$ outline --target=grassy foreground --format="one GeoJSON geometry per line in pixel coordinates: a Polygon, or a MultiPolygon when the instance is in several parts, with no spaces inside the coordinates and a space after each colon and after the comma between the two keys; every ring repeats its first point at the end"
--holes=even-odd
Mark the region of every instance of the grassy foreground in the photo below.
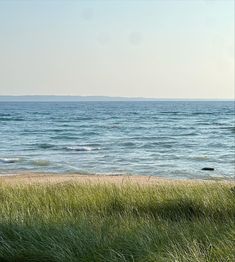
{"type": "Polygon", "coordinates": [[[20,185],[9,185],[0,183],[0,261],[22,262],[33,261],[56,261],[60,262],[87,261],[143,261],[167,261],[219,261],[235,261],[235,192],[234,185],[217,183],[193,184],[163,184],[144,186],[129,184],[121,186],[114,185],[66,183],[62,184],[20,185]]]}

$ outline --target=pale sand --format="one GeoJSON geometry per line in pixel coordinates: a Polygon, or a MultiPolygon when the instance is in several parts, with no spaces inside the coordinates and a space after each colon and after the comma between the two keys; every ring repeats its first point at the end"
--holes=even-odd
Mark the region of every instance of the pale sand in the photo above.
{"type": "MultiPolygon", "coordinates": [[[[107,175],[95,175],[73,174],[33,174],[14,174],[4,175],[0,176],[0,183],[6,183],[10,185],[27,184],[51,184],[68,183],[91,184],[110,184],[121,185],[130,184],[145,185],[143,186],[150,185],[156,185],[154,184],[165,185],[181,184],[188,185],[198,184],[213,183],[219,183],[215,180],[185,180],[169,179],[153,176],[139,176],[107,175]]],[[[235,185],[235,181],[218,181],[221,183],[229,185],[235,185]]]]}

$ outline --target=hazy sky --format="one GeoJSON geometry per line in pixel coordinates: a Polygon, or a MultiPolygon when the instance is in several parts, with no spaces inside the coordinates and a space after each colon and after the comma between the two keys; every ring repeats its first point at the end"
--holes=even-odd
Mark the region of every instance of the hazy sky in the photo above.
{"type": "Polygon", "coordinates": [[[234,98],[234,0],[228,0],[135,0],[102,0],[86,1],[50,0],[26,1],[14,0],[0,0],[0,95],[33,95],[37,94],[78,95],[137,96],[162,98],[234,98]]]}

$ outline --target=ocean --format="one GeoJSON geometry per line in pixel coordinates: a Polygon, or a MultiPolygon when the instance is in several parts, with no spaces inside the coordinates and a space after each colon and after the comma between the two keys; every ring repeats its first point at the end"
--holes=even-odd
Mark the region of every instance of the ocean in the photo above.
{"type": "Polygon", "coordinates": [[[182,179],[235,179],[235,126],[234,101],[187,101],[103,102],[0,102],[0,175],[26,172],[55,173],[62,173],[107,174],[118,175],[122,174],[154,176],[182,179]],[[213,171],[202,171],[203,167],[210,167],[216,169],[213,171]]]}

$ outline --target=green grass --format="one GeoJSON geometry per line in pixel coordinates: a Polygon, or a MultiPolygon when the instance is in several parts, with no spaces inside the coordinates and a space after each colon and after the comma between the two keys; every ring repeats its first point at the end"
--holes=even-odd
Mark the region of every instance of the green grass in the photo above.
{"type": "Polygon", "coordinates": [[[127,185],[120,187],[112,185],[88,185],[70,184],[48,185],[24,185],[12,186],[4,184],[0,184],[0,261],[22,262],[33,261],[43,262],[48,261],[68,262],[79,261],[118,261],[122,262],[129,261],[139,261],[143,262],[152,261],[160,262],[165,261],[210,261],[214,262],[235,261],[235,189],[231,186],[218,183],[183,185],[185,184],[169,185],[165,184],[142,187],[134,185],[127,185]]]}

